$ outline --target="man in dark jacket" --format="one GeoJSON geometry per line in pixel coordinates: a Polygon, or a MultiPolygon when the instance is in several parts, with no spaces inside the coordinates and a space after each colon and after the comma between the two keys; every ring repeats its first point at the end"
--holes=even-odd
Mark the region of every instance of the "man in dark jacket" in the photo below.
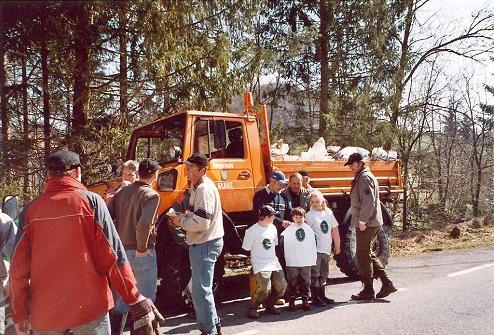
{"type": "MultiPolygon", "coordinates": [[[[151,188],[151,184],[155,181],[160,167],[158,163],[151,159],[145,159],[138,165],[138,173],[139,179],[133,183],[120,189],[108,203],[108,207],[110,214],[114,220],[115,226],[124,246],[130,264],[137,281],[137,286],[140,292],[154,302],[157,288],[157,262],[155,248],[155,236],[154,231],[157,211],[160,199],[158,193],[151,188]]],[[[115,309],[111,311],[112,334],[123,334],[128,309],[122,298],[116,298],[115,309]]]]}
{"type": "Polygon", "coordinates": [[[259,210],[263,205],[270,205],[276,212],[275,218],[273,222],[277,229],[279,235],[283,229],[289,225],[291,218],[290,214],[292,209],[292,205],[286,196],[281,192],[286,188],[288,184],[285,179],[284,173],[280,171],[274,171],[271,176],[269,184],[264,188],[258,191],[254,194],[252,216],[252,224],[257,222],[259,210]]]}
{"type": "Polygon", "coordinates": [[[376,297],[383,298],[397,290],[387,275],[382,264],[372,250],[372,246],[383,223],[382,215],[379,196],[379,186],[377,180],[365,163],[363,157],[360,153],[355,153],[350,155],[345,165],[349,165],[355,175],[352,185],[350,196],[351,198],[351,224],[356,230],[356,252],[361,280],[364,286],[363,290],[357,294],[350,297],[354,300],[372,300],[376,297]],[[382,287],[379,293],[375,296],[373,285],[373,281],[374,275],[382,281],[382,287]]]}
{"type": "Polygon", "coordinates": [[[58,151],[47,159],[48,177],[44,193],[29,204],[20,214],[19,225],[11,267],[11,283],[10,292],[12,312],[17,334],[29,334],[31,328],[37,333],[63,334],[70,330],[73,334],[109,334],[108,310],[114,306],[109,284],[118,291],[130,308],[134,325],[148,326],[159,314],[150,300],[143,297],[137,289],[136,283],[122,245],[103,199],[98,195],[87,190],[81,182],[81,166],[78,154],[68,151],[58,151]]]}
{"type": "Polygon", "coordinates": [[[295,208],[300,207],[307,211],[309,210],[309,196],[310,192],[302,186],[303,180],[303,176],[299,173],[295,173],[289,176],[288,186],[282,193],[290,202],[292,207],[295,208]]]}

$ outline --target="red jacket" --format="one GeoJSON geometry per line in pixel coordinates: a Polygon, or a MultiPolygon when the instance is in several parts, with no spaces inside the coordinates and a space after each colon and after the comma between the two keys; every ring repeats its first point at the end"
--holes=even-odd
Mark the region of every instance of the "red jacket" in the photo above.
{"type": "Polygon", "coordinates": [[[109,283],[116,289],[126,303],[136,303],[138,294],[136,282],[123,247],[103,199],[98,195],[89,191],[78,181],[70,177],[55,177],[48,181],[44,193],[29,204],[20,215],[20,223],[11,264],[11,281],[10,294],[13,317],[15,323],[26,320],[31,316],[32,329],[39,331],[54,330],[66,330],[95,320],[114,306],[109,283]]]}

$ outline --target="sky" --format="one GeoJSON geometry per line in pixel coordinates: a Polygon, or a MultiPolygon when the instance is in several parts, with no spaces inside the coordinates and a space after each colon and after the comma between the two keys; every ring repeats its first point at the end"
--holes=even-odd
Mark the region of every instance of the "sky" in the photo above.
{"type": "MultiPolygon", "coordinates": [[[[472,19],[472,14],[481,9],[487,9],[494,13],[494,1],[478,0],[430,0],[419,12],[417,17],[419,21],[424,24],[424,29],[418,31],[415,37],[429,35],[432,29],[436,36],[449,35],[453,36],[458,34],[466,28],[472,19]]],[[[453,80],[461,74],[470,75],[472,76],[473,89],[477,91],[483,91],[482,87],[486,84],[494,85],[494,61],[485,56],[482,63],[475,62],[462,57],[456,56],[449,54],[445,54],[442,58],[445,64],[444,73],[446,80],[453,80]]],[[[494,96],[483,93],[480,98],[490,103],[494,103],[494,96]]],[[[494,26],[494,22],[490,23],[494,26]]]]}

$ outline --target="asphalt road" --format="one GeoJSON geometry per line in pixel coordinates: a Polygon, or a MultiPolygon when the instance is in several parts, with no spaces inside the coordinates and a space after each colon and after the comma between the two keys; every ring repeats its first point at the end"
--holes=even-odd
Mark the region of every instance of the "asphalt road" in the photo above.
{"type": "MultiPolygon", "coordinates": [[[[247,319],[246,314],[248,299],[246,293],[247,282],[237,283],[232,289],[232,297],[237,300],[222,302],[218,309],[223,323],[224,334],[252,335],[261,334],[287,334],[291,335],[302,334],[384,334],[388,335],[407,334],[494,334],[494,248],[437,253],[423,256],[391,259],[387,268],[389,275],[399,290],[385,300],[369,303],[349,302],[350,295],[360,290],[360,282],[349,282],[337,269],[332,269],[332,281],[326,288],[327,294],[336,300],[337,304],[330,308],[318,308],[308,312],[298,311],[289,313],[284,306],[282,315],[276,316],[261,314],[261,318],[257,320],[247,319]]],[[[168,318],[162,334],[199,334],[194,321],[183,315],[168,318]]],[[[380,283],[375,282],[377,292],[380,287],[380,283]]]]}

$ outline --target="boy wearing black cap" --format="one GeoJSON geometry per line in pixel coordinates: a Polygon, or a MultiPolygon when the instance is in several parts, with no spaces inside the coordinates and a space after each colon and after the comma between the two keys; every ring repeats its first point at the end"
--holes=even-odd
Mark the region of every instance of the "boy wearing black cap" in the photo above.
{"type": "Polygon", "coordinates": [[[352,185],[350,194],[351,202],[351,224],[356,230],[356,254],[358,262],[360,278],[364,286],[363,290],[357,294],[350,297],[354,300],[372,300],[376,297],[383,298],[397,290],[391,281],[388,277],[383,265],[374,253],[372,247],[377,236],[379,230],[383,224],[383,220],[379,196],[379,188],[378,181],[367,166],[362,155],[358,151],[349,156],[345,166],[349,166],[355,175],[352,185]],[[380,292],[375,295],[373,284],[373,280],[374,276],[381,279],[382,285],[380,292]]]}
{"type": "Polygon", "coordinates": [[[248,318],[258,318],[259,314],[257,308],[261,303],[264,304],[266,311],[271,314],[280,314],[280,311],[274,307],[275,301],[284,296],[287,286],[285,276],[275,252],[275,246],[278,245],[278,236],[277,231],[273,224],[276,212],[270,205],[264,205],[259,208],[258,215],[258,222],[246,230],[242,248],[250,252],[251,256],[252,268],[257,284],[255,292],[251,298],[248,313],[248,318]]]}
{"type": "MultiPolygon", "coordinates": [[[[160,166],[157,162],[151,159],[143,159],[138,166],[139,180],[121,189],[108,203],[108,208],[125,249],[128,258],[137,281],[137,286],[142,293],[153,301],[155,300],[157,287],[156,281],[157,275],[157,264],[155,248],[156,237],[154,232],[157,209],[160,201],[159,194],[150,186],[157,177],[160,166]]],[[[113,333],[123,333],[128,308],[118,296],[111,314],[113,333]]]]}

